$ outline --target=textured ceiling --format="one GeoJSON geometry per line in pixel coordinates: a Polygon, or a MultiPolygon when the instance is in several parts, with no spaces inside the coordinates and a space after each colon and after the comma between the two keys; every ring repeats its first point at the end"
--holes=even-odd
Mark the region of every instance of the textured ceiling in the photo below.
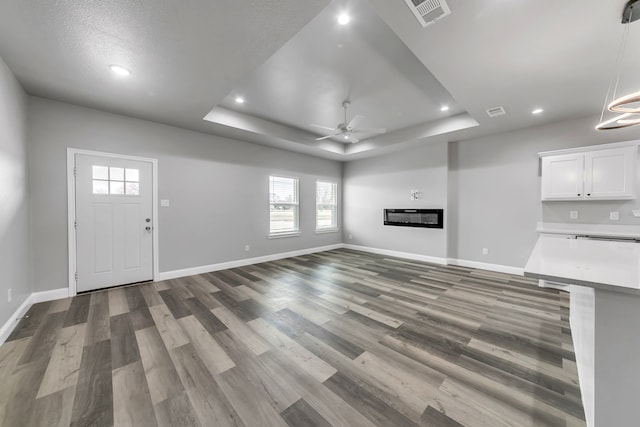
{"type": "MultiPolygon", "coordinates": [[[[0,54],[30,94],[37,95],[224,136],[335,159],[348,160],[430,141],[457,140],[582,116],[598,116],[613,70],[624,26],[619,21],[626,0],[511,0],[448,0],[452,14],[423,29],[402,0],[297,0],[225,2],[205,0],[178,2],[168,0],[96,1],[74,0],[3,0],[0,4],[0,54]],[[349,145],[336,141],[315,141],[317,130],[308,125],[315,123],[331,127],[342,121],[340,103],[347,97],[353,102],[349,113],[367,116],[366,127],[388,127],[389,133],[349,145]],[[134,72],[129,79],[114,79],[107,67],[113,63],[123,64],[134,72]],[[331,18],[342,8],[351,11],[354,20],[348,27],[338,27],[331,18]],[[489,120],[484,110],[501,105],[508,110],[505,116],[489,120]],[[238,92],[248,99],[241,109],[229,100],[238,92]],[[441,103],[451,104],[452,110],[444,114],[437,109],[441,103]],[[531,116],[534,106],[546,109],[542,115],[531,116]],[[216,123],[201,120],[205,115],[216,123]]],[[[619,92],[640,90],[640,23],[632,23],[619,92]]]]}

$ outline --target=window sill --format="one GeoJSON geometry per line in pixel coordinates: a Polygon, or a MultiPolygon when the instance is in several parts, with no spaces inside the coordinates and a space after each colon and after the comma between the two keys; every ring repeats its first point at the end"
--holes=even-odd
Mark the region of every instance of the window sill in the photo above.
{"type": "Polygon", "coordinates": [[[268,238],[271,239],[285,238],[292,237],[297,237],[301,235],[301,231],[297,231],[295,232],[291,232],[279,233],[269,234],[268,238]]]}
{"type": "Polygon", "coordinates": [[[336,233],[341,231],[337,228],[333,228],[331,229],[325,229],[315,230],[315,234],[319,234],[336,233]]]}

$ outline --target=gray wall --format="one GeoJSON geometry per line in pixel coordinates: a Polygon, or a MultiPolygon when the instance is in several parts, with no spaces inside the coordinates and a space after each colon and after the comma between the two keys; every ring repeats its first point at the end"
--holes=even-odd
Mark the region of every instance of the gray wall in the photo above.
{"type": "Polygon", "coordinates": [[[29,118],[30,169],[33,239],[34,282],[36,291],[67,287],[67,204],[66,147],[157,158],[159,163],[159,199],[170,199],[170,208],[159,208],[159,251],[161,272],[334,244],[341,242],[341,233],[315,234],[315,180],[321,177],[336,180],[341,188],[342,167],[341,163],[209,135],[35,97],[30,99],[29,118]],[[300,177],[301,228],[303,236],[268,240],[268,176],[274,173],[300,177]],[[250,252],[243,251],[246,244],[251,246],[250,252]]]}
{"type": "Polygon", "coordinates": [[[447,253],[447,225],[442,229],[400,227],[383,225],[383,208],[446,208],[447,200],[447,144],[440,143],[379,157],[346,163],[344,169],[344,228],[343,237],[344,243],[435,257],[445,258],[447,253]],[[419,200],[410,201],[410,189],[418,189],[422,194],[419,200]]]}
{"type": "Polygon", "coordinates": [[[32,291],[32,285],[30,269],[29,220],[26,125],[26,95],[4,62],[0,58],[0,325],[3,325],[32,291]],[[11,287],[13,295],[12,302],[7,303],[7,292],[11,287]]]}
{"type": "Polygon", "coordinates": [[[597,120],[588,118],[574,120],[497,135],[452,143],[449,148],[449,198],[450,211],[449,256],[459,259],[519,267],[524,266],[537,237],[536,223],[540,221],[549,222],[610,223],[640,225],[640,219],[631,217],[631,210],[640,208],[640,200],[619,201],[541,202],[538,152],[630,140],[640,139],[640,130],[636,128],[606,132],[597,132],[593,127],[597,120]],[[620,210],[620,221],[608,221],[610,210],[620,210]],[[579,210],[579,220],[569,220],[570,210],[579,210]],[[489,255],[482,255],[482,248],[489,248],[489,255]]]}

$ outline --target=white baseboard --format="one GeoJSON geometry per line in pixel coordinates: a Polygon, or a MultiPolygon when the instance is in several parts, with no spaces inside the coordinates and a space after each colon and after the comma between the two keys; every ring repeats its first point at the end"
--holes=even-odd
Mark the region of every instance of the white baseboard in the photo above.
{"type": "Polygon", "coordinates": [[[40,302],[51,301],[55,300],[62,299],[69,297],[69,288],[60,288],[58,289],[50,290],[48,291],[36,292],[31,295],[32,300],[32,304],[38,303],[40,302]]]}
{"type": "Polygon", "coordinates": [[[14,313],[6,322],[0,329],[0,344],[4,343],[11,333],[17,324],[19,319],[23,317],[32,305],[32,295],[29,295],[21,305],[17,309],[14,313]]]}
{"type": "Polygon", "coordinates": [[[17,324],[20,318],[24,317],[24,316],[33,304],[41,302],[50,301],[58,299],[67,298],[69,293],[68,287],[53,290],[33,293],[29,295],[13,314],[0,329],[0,345],[6,341],[17,324]]]}
{"type": "Polygon", "coordinates": [[[343,248],[343,244],[335,244],[327,246],[311,248],[306,249],[251,258],[208,265],[170,271],[160,272],[157,279],[159,281],[167,280],[194,275],[234,268],[292,257],[299,256],[343,248]]]}
{"type": "Polygon", "coordinates": [[[450,258],[446,261],[449,265],[453,265],[466,267],[497,272],[515,275],[524,276],[524,268],[515,267],[496,264],[484,263],[481,262],[464,260],[450,258]]]}
{"type": "Polygon", "coordinates": [[[390,250],[368,247],[355,245],[345,244],[344,243],[343,247],[349,249],[389,256],[432,263],[444,265],[448,264],[447,263],[447,259],[445,258],[436,257],[409,253],[390,250]]]}

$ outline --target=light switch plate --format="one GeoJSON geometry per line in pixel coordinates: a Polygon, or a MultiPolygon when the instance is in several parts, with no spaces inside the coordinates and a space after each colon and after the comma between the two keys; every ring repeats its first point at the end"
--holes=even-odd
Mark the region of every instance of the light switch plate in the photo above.
{"type": "Polygon", "coordinates": [[[578,211],[570,211],[570,219],[578,219],[578,211]]]}
{"type": "Polygon", "coordinates": [[[610,212],[610,220],[614,221],[618,221],[619,219],[619,212],[617,211],[614,211],[610,212]]]}
{"type": "Polygon", "coordinates": [[[164,199],[160,201],[160,206],[163,207],[170,207],[170,200],[164,199]]]}

